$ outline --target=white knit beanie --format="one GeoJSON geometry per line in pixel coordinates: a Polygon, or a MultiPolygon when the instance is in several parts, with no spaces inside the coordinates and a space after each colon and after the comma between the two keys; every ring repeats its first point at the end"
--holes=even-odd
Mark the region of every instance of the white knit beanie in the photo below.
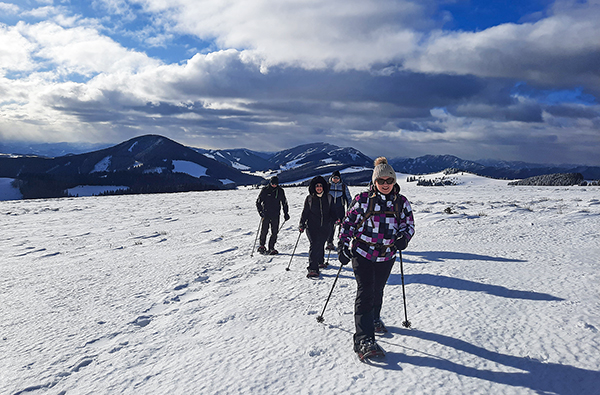
{"type": "Polygon", "coordinates": [[[374,167],[372,178],[372,182],[375,183],[375,180],[382,177],[388,177],[393,178],[396,182],[396,174],[392,166],[388,164],[386,157],[380,157],[375,160],[374,164],[375,168],[374,167]]]}

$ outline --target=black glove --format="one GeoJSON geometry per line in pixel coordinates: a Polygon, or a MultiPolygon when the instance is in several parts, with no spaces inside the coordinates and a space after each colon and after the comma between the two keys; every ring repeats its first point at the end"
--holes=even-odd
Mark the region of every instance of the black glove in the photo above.
{"type": "Polygon", "coordinates": [[[348,247],[341,243],[338,247],[338,259],[342,265],[343,266],[349,263],[353,257],[353,253],[352,252],[348,247]]]}
{"type": "Polygon", "coordinates": [[[299,227],[299,232],[302,233],[303,233],[305,229],[304,225],[300,224],[299,227]]]}
{"type": "Polygon", "coordinates": [[[290,218],[289,214],[288,213],[284,213],[284,221],[288,221],[290,218]]]}
{"type": "Polygon", "coordinates": [[[264,218],[264,211],[260,210],[262,211],[258,211],[260,217],[263,218],[264,218]]]}
{"type": "Polygon", "coordinates": [[[394,244],[397,249],[401,251],[407,248],[408,244],[408,241],[404,235],[400,235],[395,241],[394,244]]]}

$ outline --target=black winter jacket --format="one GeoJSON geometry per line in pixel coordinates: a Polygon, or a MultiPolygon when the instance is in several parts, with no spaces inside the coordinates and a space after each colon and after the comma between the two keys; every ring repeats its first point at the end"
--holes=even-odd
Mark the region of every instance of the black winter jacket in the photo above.
{"type": "Polygon", "coordinates": [[[333,199],[328,192],[328,185],[324,178],[319,175],[311,180],[309,187],[309,195],[306,197],[300,221],[300,227],[305,228],[312,228],[328,226],[337,219],[335,207],[333,203],[333,199]],[[324,191],[321,197],[317,195],[315,187],[319,182],[324,186],[324,191]]]}
{"type": "Polygon", "coordinates": [[[284,190],[280,186],[274,187],[269,184],[262,189],[257,199],[256,204],[259,213],[266,217],[279,217],[281,208],[283,208],[284,215],[288,215],[289,209],[284,190]]]}

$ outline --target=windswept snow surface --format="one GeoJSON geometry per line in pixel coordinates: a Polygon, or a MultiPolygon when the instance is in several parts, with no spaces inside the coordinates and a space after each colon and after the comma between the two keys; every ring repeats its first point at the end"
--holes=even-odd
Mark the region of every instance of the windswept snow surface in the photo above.
{"type": "Polygon", "coordinates": [[[259,221],[254,202],[260,190],[244,189],[230,191],[73,198],[0,202],[0,394],[293,394],[578,394],[597,394],[600,387],[600,299],[599,244],[600,204],[598,187],[511,187],[482,179],[475,183],[449,187],[423,187],[402,183],[403,192],[412,202],[416,217],[416,236],[402,256],[410,330],[403,327],[404,314],[400,264],[395,265],[387,286],[382,316],[391,332],[378,340],[387,352],[386,360],[377,366],[358,362],[352,350],[353,306],[356,287],[351,268],[343,267],[324,315],[324,323],[317,322],[338,270],[335,252],[331,254],[329,267],[318,281],[306,279],[308,240],[302,235],[289,271],[285,271],[299,235],[296,229],[307,188],[286,188],[292,219],[284,224],[278,243],[279,256],[251,255],[259,221]]]}

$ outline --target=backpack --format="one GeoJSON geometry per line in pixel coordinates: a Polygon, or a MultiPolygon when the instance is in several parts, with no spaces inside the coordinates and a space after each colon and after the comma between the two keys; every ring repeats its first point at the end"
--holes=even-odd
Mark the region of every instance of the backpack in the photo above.
{"type": "Polygon", "coordinates": [[[374,211],[375,200],[372,195],[368,197],[369,201],[368,208],[363,217],[362,221],[357,225],[356,229],[360,229],[367,220],[369,218],[374,214],[393,214],[396,218],[399,224],[400,222],[400,199],[398,195],[394,200],[394,211],[374,211]]]}

